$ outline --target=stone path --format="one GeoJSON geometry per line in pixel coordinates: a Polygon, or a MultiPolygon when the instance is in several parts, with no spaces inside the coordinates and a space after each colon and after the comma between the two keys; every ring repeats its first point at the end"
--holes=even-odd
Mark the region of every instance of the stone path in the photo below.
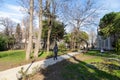
{"type": "Polygon", "coordinates": [[[80,53],[81,52],[71,52],[73,53],[69,53],[64,55],[59,56],[57,60],[53,60],[53,58],[51,58],[39,61],[29,64],[25,65],[10,69],[3,71],[0,72],[0,80],[19,80],[17,79],[21,77],[21,74],[19,72],[21,69],[22,67],[24,71],[27,71],[27,74],[31,74],[33,72],[38,68],[45,68],[49,66],[50,65],[52,65],[65,59],[71,58],[70,57],[80,53]]]}

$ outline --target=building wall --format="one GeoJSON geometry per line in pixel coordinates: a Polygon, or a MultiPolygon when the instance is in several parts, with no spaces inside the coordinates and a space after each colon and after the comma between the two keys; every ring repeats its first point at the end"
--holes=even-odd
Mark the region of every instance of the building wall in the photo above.
{"type": "Polygon", "coordinates": [[[102,36],[98,35],[97,38],[97,49],[102,49],[109,50],[113,50],[112,43],[112,39],[113,38],[109,37],[105,39],[102,39],[102,36]]]}

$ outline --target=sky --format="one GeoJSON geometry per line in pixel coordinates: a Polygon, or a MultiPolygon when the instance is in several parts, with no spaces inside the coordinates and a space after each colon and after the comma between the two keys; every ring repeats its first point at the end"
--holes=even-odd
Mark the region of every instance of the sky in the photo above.
{"type": "MultiPolygon", "coordinates": [[[[25,14],[22,13],[20,9],[21,9],[21,7],[17,1],[18,0],[3,0],[2,4],[1,2],[0,5],[0,17],[7,17],[18,23],[22,23],[21,22],[25,14]]],[[[113,11],[116,12],[120,11],[120,0],[95,0],[97,4],[102,6],[105,10],[100,11],[100,14],[99,19],[103,17],[106,13],[113,12],[113,11]]]]}
{"type": "Polygon", "coordinates": [[[16,0],[3,0],[2,4],[1,2],[0,4],[1,8],[0,6],[0,17],[7,17],[14,21],[18,23],[20,23],[24,15],[21,11],[20,11],[22,7],[20,6],[16,0]]]}
{"type": "Polygon", "coordinates": [[[102,13],[101,14],[100,18],[104,16],[106,13],[113,12],[120,12],[120,0],[96,0],[99,6],[100,4],[104,10],[100,12],[102,13]]]}

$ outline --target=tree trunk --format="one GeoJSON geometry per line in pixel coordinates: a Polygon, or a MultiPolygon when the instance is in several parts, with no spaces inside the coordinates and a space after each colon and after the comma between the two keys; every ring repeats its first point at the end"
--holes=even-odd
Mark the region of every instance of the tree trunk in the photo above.
{"type": "Polygon", "coordinates": [[[56,8],[56,6],[54,2],[54,0],[49,1],[51,0],[47,0],[47,8],[49,13],[48,14],[48,27],[49,27],[47,39],[47,53],[49,53],[50,45],[50,37],[53,24],[55,16],[54,18],[54,16],[56,8]],[[50,7],[51,1],[52,3],[52,12],[50,12],[51,8],[50,7]]]}
{"type": "Polygon", "coordinates": [[[33,46],[32,47],[33,43],[32,41],[33,31],[33,14],[34,4],[34,0],[30,0],[30,21],[29,32],[29,36],[27,48],[26,53],[26,60],[29,60],[30,58],[30,56],[31,50],[33,46]]]}
{"type": "Polygon", "coordinates": [[[52,27],[51,24],[49,27],[47,39],[47,53],[49,53],[50,45],[50,38],[52,27]]]}
{"type": "Polygon", "coordinates": [[[25,36],[25,41],[24,48],[26,51],[27,47],[27,36],[25,36]]]}
{"type": "Polygon", "coordinates": [[[40,8],[39,13],[39,29],[37,43],[36,41],[35,48],[34,57],[36,57],[37,59],[38,55],[39,49],[41,46],[41,42],[42,30],[42,0],[39,0],[39,4],[40,8]]]}
{"type": "Polygon", "coordinates": [[[46,0],[47,6],[46,5],[47,9],[48,14],[47,12],[48,16],[48,25],[49,29],[48,30],[47,43],[47,53],[49,53],[50,45],[50,38],[52,27],[51,23],[51,19],[50,6],[50,1],[48,0],[46,0]]]}

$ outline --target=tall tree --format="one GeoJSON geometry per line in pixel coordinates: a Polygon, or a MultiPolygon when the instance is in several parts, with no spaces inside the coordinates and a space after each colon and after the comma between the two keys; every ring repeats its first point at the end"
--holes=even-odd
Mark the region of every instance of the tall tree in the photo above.
{"type": "Polygon", "coordinates": [[[21,48],[21,44],[20,44],[22,40],[22,33],[20,24],[17,24],[15,36],[16,41],[16,45],[19,47],[16,47],[20,49],[21,48]]]}
{"type": "Polygon", "coordinates": [[[30,15],[30,17],[29,21],[30,19],[29,32],[29,36],[27,48],[26,53],[26,60],[29,60],[30,59],[30,55],[33,45],[32,36],[33,38],[33,19],[34,5],[34,0],[30,0],[30,10],[29,8],[30,12],[29,11],[30,15]]]}
{"type": "MultiPolygon", "coordinates": [[[[56,40],[64,39],[63,38],[63,37],[65,33],[65,28],[64,24],[58,21],[54,21],[53,23],[54,23],[52,26],[52,28],[50,38],[50,44],[56,40]],[[58,30],[59,30],[59,31],[58,32],[58,30]]],[[[44,40],[44,47],[46,50],[46,42],[48,34],[47,36],[47,34],[49,29],[47,21],[45,21],[47,20],[43,21],[43,28],[44,26],[42,33],[42,37],[44,40]]]]}
{"type": "Polygon", "coordinates": [[[49,29],[48,30],[47,43],[47,53],[49,53],[50,45],[50,37],[53,24],[53,22],[55,18],[56,4],[55,0],[46,0],[46,12],[48,19],[48,25],[49,29]]]}
{"type": "Polygon", "coordinates": [[[42,13],[43,15],[42,10],[43,10],[42,7],[42,0],[39,0],[39,29],[38,36],[35,46],[34,57],[38,57],[39,48],[41,47],[41,42],[42,30],[42,13]]]}
{"type": "MultiPolygon", "coordinates": [[[[22,25],[23,27],[22,32],[23,30],[22,36],[25,41],[24,48],[25,46],[25,50],[27,50],[27,48],[28,42],[27,44],[29,37],[29,35],[30,31],[29,33],[30,23],[30,0],[18,0],[19,5],[22,6],[21,12],[25,14],[26,14],[22,21],[22,25]]],[[[32,51],[32,50],[31,49],[31,51],[32,51]]]]}
{"type": "Polygon", "coordinates": [[[100,23],[99,23],[101,34],[102,36],[102,33],[104,37],[107,37],[116,32],[117,31],[113,31],[115,30],[115,26],[117,22],[115,24],[115,19],[117,14],[113,12],[109,13],[103,16],[104,17],[100,19],[100,23]]]}
{"type": "MultiPolygon", "coordinates": [[[[77,34],[73,34],[73,43],[74,43],[76,39],[79,35],[79,34],[81,27],[82,27],[93,25],[96,20],[98,16],[97,11],[98,9],[99,11],[100,7],[97,7],[94,2],[93,0],[86,0],[82,1],[80,0],[76,0],[74,3],[73,0],[63,0],[62,5],[61,13],[63,14],[61,14],[63,17],[61,19],[74,28],[71,29],[73,30],[71,31],[76,33],[77,34]]],[[[84,41],[88,44],[86,40],[84,41]]]]}
{"type": "Polygon", "coordinates": [[[113,41],[112,46],[116,48],[116,52],[117,51],[119,50],[120,52],[120,43],[119,45],[120,39],[120,26],[119,28],[120,22],[120,12],[112,12],[110,13],[109,13],[103,16],[103,19],[102,17],[99,24],[100,28],[99,35],[101,35],[105,38],[109,37],[109,36],[113,37],[113,41]]]}
{"type": "Polygon", "coordinates": [[[50,45],[50,36],[52,28],[52,24],[51,15],[50,8],[51,0],[46,0],[46,11],[48,18],[48,25],[49,29],[48,30],[47,43],[47,53],[49,53],[50,45]]]}

